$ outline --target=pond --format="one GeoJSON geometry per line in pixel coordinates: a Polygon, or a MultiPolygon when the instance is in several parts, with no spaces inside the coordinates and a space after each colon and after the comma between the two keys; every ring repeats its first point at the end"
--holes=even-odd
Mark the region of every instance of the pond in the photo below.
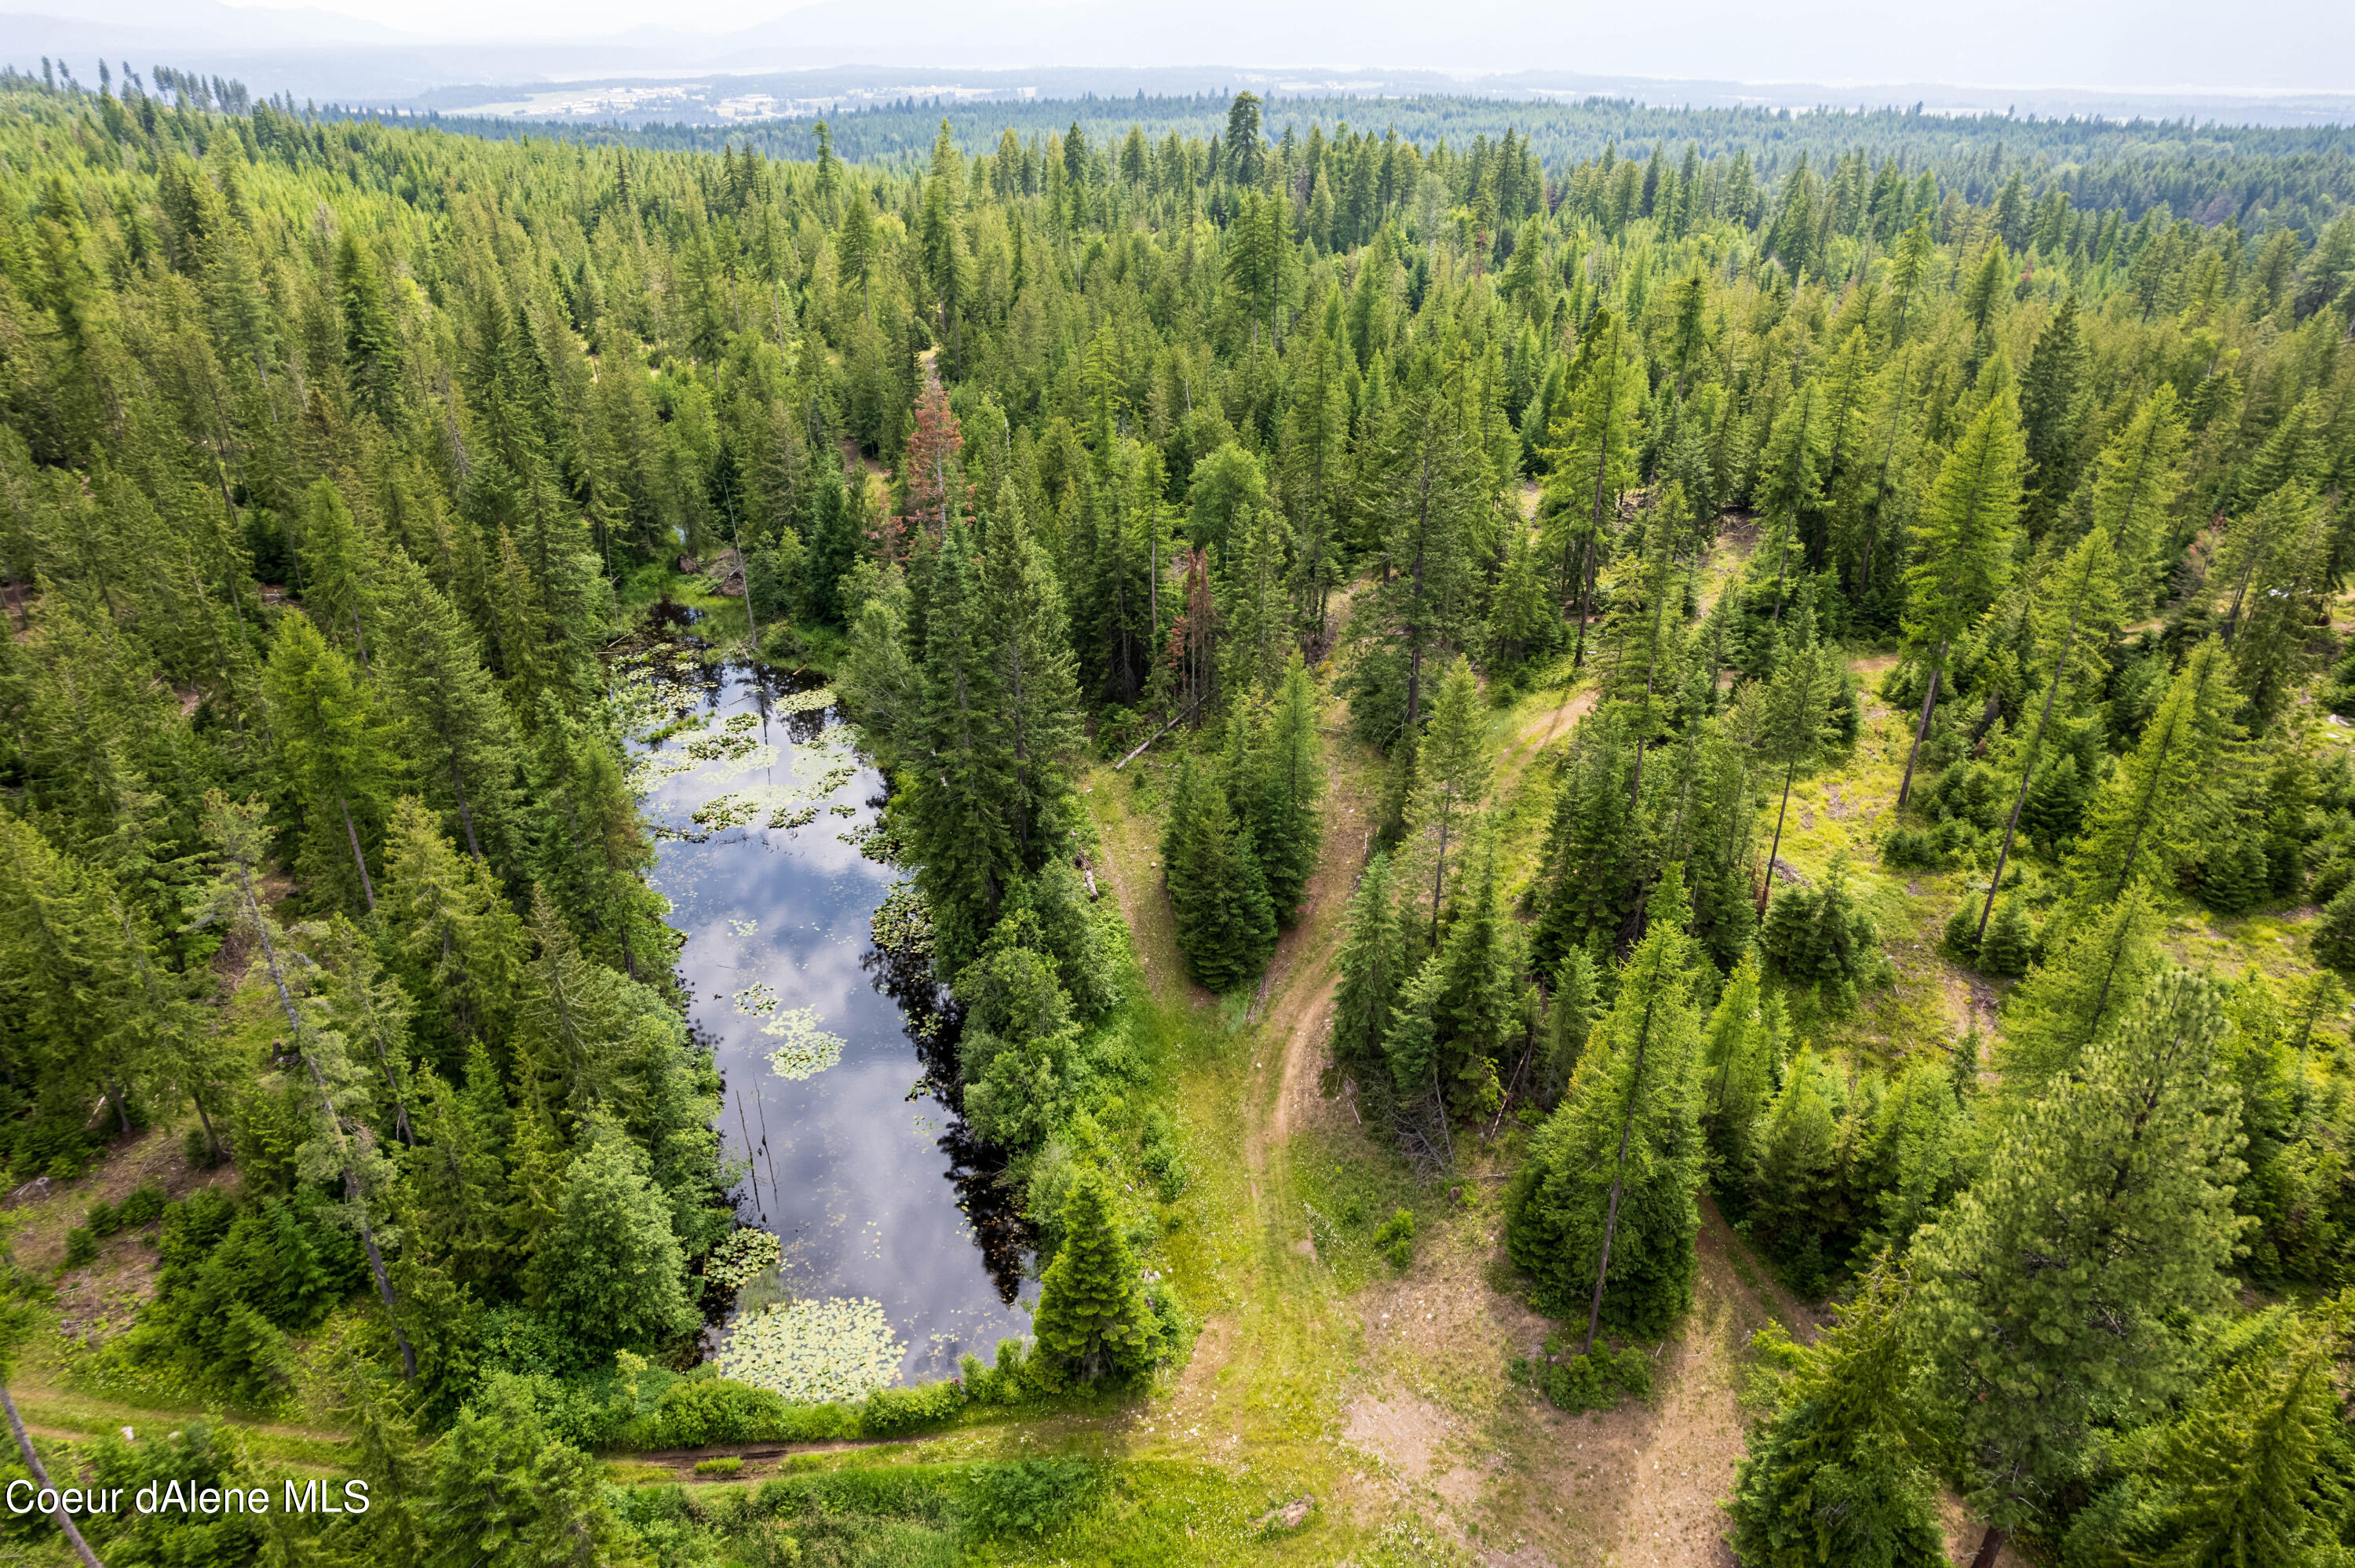
{"type": "MultiPolygon", "coordinates": [[[[847,1327],[865,1337],[853,1383],[922,1382],[952,1375],[964,1351],[989,1359],[998,1340],[1029,1332],[1029,1313],[1018,1300],[1026,1237],[1007,1194],[991,1181],[998,1160],[967,1133],[954,1101],[954,1033],[922,957],[878,948],[873,918],[906,873],[867,854],[886,787],[818,679],[736,661],[710,662],[675,614],[656,617],[657,633],[620,662],[635,773],[659,854],[653,878],[685,940],[677,962],[698,1037],[713,1046],[726,1087],[719,1126],[727,1150],[750,1166],[737,1193],[739,1219],[780,1239],[783,1263],[747,1287],[718,1338],[718,1360],[735,1373],[762,1336],[737,1332],[769,1314],[794,1314],[820,1340],[847,1327]]],[[[790,1376],[752,1380],[808,1395],[853,1393],[836,1379],[799,1387],[790,1376]]]]}

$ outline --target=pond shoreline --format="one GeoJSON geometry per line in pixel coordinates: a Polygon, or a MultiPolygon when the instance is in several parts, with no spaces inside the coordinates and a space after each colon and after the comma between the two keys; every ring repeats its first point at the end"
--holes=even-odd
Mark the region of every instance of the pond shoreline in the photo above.
{"type": "MultiPolygon", "coordinates": [[[[928,942],[878,943],[879,925],[899,936],[912,901],[877,840],[889,790],[819,675],[759,663],[695,636],[701,611],[665,598],[641,611],[639,631],[612,651],[634,779],[658,856],[649,880],[671,904],[677,984],[697,1046],[709,1052],[723,1097],[713,1127],[740,1181],[732,1194],[740,1225],[772,1232],[783,1244],[781,1266],[709,1303],[701,1356],[725,1363],[739,1330],[768,1306],[819,1329],[820,1345],[786,1334],[790,1352],[762,1360],[756,1381],[794,1396],[844,1397],[847,1387],[911,1385],[953,1375],[960,1354],[991,1355],[998,1340],[1026,1335],[1029,1239],[1014,1194],[997,1181],[1005,1160],[966,1128],[955,1062],[956,1011],[930,970],[928,942]]],[[[762,1344],[787,1327],[763,1321],[762,1344]]]]}

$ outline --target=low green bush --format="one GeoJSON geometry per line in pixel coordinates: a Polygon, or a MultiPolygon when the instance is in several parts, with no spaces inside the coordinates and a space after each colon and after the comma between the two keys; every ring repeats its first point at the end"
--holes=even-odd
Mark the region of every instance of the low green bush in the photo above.
{"type": "Polygon", "coordinates": [[[64,1262],[68,1268],[83,1266],[94,1261],[100,1250],[99,1234],[88,1225],[72,1227],[67,1234],[64,1262]]]}
{"type": "Polygon", "coordinates": [[[682,1378],[665,1390],[653,1418],[654,1430],[644,1446],[656,1448],[696,1447],[717,1444],[774,1440],[772,1435],[783,1422],[787,1403],[774,1393],[720,1377],[682,1378]]]}
{"type": "Polygon", "coordinates": [[[1375,1231],[1372,1240],[1375,1246],[1390,1262],[1394,1268],[1403,1272],[1412,1263],[1415,1222],[1412,1212],[1401,1206],[1375,1231]]]}
{"type": "Polygon", "coordinates": [[[961,1414],[968,1399],[965,1386],[954,1379],[911,1388],[878,1389],[868,1397],[861,1417],[861,1427],[868,1436],[890,1436],[948,1424],[961,1414]]]}
{"type": "Polygon", "coordinates": [[[1039,1382],[1030,1373],[1028,1341],[1010,1337],[998,1342],[994,1367],[986,1365],[970,1353],[961,1359],[960,1370],[968,1400],[975,1404],[1009,1406],[1025,1403],[1042,1390],[1039,1382]]]}
{"type": "Polygon", "coordinates": [[[1034,1458],[977,1465],[969,1472],[964,1510],[970,1521],[986,1534],[1013,1538],[1039,1538],[1073,1516],[1090,1501],[1099,1478],[1092,1466],[1077,1459],[1034,1458]]]}
{"type": "Polygon", "coordinates": [[[1181,1142],[1164,1113],[1157,1108],[1147,1111],[1141,1139],[1140,1166],[1153,1179],[1164,1202],[1175,1202],[1190,1185],[1191,1174],[1181,1142]]]}
{"type": "Polygon", "coordinates": [[[695,1473],[701,1476],[722,1478],[734,1478],[741,1473],[744,1461],[741,1456],[725,1456],[698,1460],[694,1467],[695,1473]]]}
{"type": "Polygon", "coordinates": [[[155,1184],[149,1184],[134,1190],[116,1206],[114,1216],[118,1228],[124,1230],[138,1228],[161,1218],[169,1204],[164,1187],[155,1184]]]}
{"type": "Polygon", "coordinates": [[[1559,1349],[1568,1331],[1559,1331],[1549,1340],[1546,1359],[1515,1361],[1508,1370],[1514,1381],[1537,1389],[1556,1407],[1573,1413],[1611,1408],[1625,1394],[1647,1398],[1653,1386],[1650,1355],[1639,1345],[1629,1343],[1614,1353],[1601,1342],[1586,1354],[1564,1353],[1559,1349]]]}

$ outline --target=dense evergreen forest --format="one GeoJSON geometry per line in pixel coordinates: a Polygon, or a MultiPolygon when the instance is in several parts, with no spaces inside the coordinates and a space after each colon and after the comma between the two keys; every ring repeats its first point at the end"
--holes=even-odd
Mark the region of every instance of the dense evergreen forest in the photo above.
{"type": "MultiPolygon", "coordinates": [[[[933,1459],[683,1491],[591,1456],[1078,1420],[1168,1395],[1224,1286],[1176,1214],[1220,1133],[1182,1086],[1254,1021],[1322,908],[1337,924],[1327,1082],[1417,1205],[1312,1221],[1312,1261],[1366,1227],[1389,1266],[1412,1268],[1440,1192],[1494,1205],[1500,1280],[1560,1329],[1515,1376],[1570,1412],[1639,1398],[1695,1299],[1705,1207],[1797,1298],[1838,1304],[1826,1332],[1764,1333],[1731,1530],[1745,1563],[1943,1563],[1941,1488],[1960,1496],[1985,1545],[2065,1563],[2340,1562],[2355,1542],[2342,1307],[2355,1199],[2342,973],[2355,974],[2355,673],[2331,622],[2355,557],[2355,175],[2342,134],[1532,109],[1546,133],[1271,127],[1250,95],[1114,130],[937,126],[927,163],[888,139],[699,153],[336,120],[128,66],[89,87],[13,79],[0,96],[0,1154],[25,1213],[75,1208],[54,1255],[25,1220],[0,1341],[59,1389],[177,1415],[18,1450],[61,1486],[276,1485],[266,1418],[300,1408],[350,1436],[326,1467],[372,1484],[367,1514],[0,1516],[25,1552],[119,1563],[720,1563],[1180,1560],[1195,1530],[1108,1455],[933,1459]],[[830,673],[891,788],[882,838],[914,890],[898,907],[956,1033],[961,1104],[1036,1238],[1037,1333],[951,1383],[815,1406],[714,1372],[698,1344],[744,1256],[710,1049],[689,1033],[634,769],[629,647],[685,556],[718,563],[739,648],[830,673]],[[153,1261],[126,1318],[62,1351],[50,1291],[109,1245],[153,1261]],[[1884,796],[1864,854],[1814,858],[1832,779],[1884,796]],[[89,1205],[90,1184],[141,1137],[170,1139],[172,1181],[89,1205]],[[1497,715],[1541,698],[1560,729],[1500,746],[1497,715]],[[1157,931],[1199,986],[1150,966],[1157,931]],[[1141,854],[1103,824],[1150,821],[1141,854]]],[[[1441,1563],[1458,1548],[1374,1520],[1329,1552],[1441,1563]]],[[[1255,1540],[1303,1528],[1275,1493],[1255,1540]]]]}

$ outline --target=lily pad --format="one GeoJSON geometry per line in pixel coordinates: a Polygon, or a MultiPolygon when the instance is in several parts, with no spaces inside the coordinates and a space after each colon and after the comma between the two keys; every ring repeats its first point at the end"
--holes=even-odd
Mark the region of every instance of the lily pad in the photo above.
{"type": "Polygon", "coordinates": [[[772,1307],[741,1317],[713,1361],[727,1377],[766,1388],[794,1401],[856,1400],[896,1382],[905,1348],[893,1332],[879,1302],[867,1298],[820,1298],[772,1307]]]}
{"type": "Polygon", "coordinates": [[[841,1037],[821,1030],[818,1011],[805,1007],[781,1012],[763,1027],[763,1033],[780,1038],[783,1043],[770,1054],[771,1065],[781,1076],[796,1081],[806,1079],[839,1063],[845,1044],[841,1037]]]}
{"type": "Polygon", "coordinates": [[[730,1288],[739,1288],[782,1261],[783,1250],[779,1238],[770,1232],[754,1229],[739,1229],[720,1243],[706,1264],[703,1277],[713,1284],[730,1288]]]}

